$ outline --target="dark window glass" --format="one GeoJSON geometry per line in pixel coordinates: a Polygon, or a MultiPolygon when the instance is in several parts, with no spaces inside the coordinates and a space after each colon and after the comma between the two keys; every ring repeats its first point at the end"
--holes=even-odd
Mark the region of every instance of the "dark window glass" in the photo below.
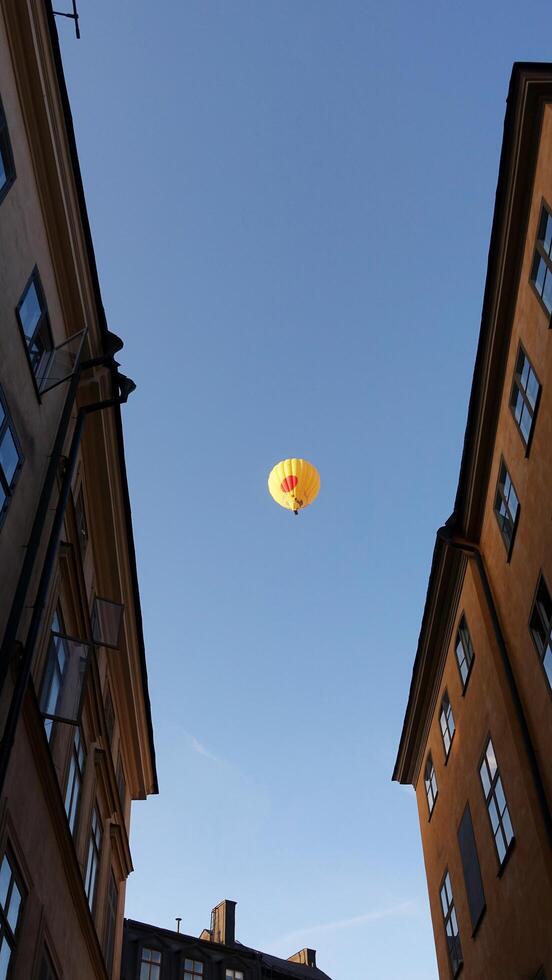
{"type": "Polygon", "coordinates": [[[116,776],[119,798],[123,815],[125,814],[126,794],[126,788],[124,772],[121,754],[119,749],[119,755],[116,776]]]}
{"type": "Polygon", "coordinates": [[[92,813],[88,853],[84,885],[90,909],[93,910],[94,902],[102,839],[102,832],[101,817],[97,805],[93,809],[92,813]]]}
{"type": "Polygon", "coordinates": [[[117,884],[112,870],[108,889],[106,919],[105,942],[104,946],[105,952],[105,960],[108,976],[112,973],[117,912],[118,898],[118,891],[117,884]]]}
{"type": "Polygon", "coordinates": [[[65,808],[71,833],[75,833],[81,789],[84,775],[85,757],[85,750],[80,730],[77,729],[74,737],[68,775],[65,799],[65,808]]]}
{"type": "Polygon", "coordinates": [[[542,575],[539,583],[530,621],[530,628],[549,683],[552,688],[552,599],[542,575]]]}
{"type": "Polygon", "coordinates": [[[474,931],[485,909],[485,899],[473,827],[470,809],[467,804],[458,831],[458,839],[472,925],[474,931]]]}
{"type": "Polygon", "coordinates": [[[83,556],[86,550],[88,539],[88,531],[84,501],[83,489],[81,485],[75,504],[75,515],[80,548],[83,556]]]}
{"type": "Polygon", "coordinates": [[[431,755],[430,753],[426,762],[424,773],[424,783],[430,816],[432,812],[435,804],[438,790],[435,771],[431,755]]]}
{"type": "Polygon", "coordinates": [[[501,533],[509,556],[512,549],[520,510],[518,498],[509,473],[504,463],[501,462],[496,492],[494,509],[501,533]]]}
{"type": "Polygon", "coordinates": [[[445,692],[442,699],[439,720],[446,758],[448,757],[455,729],[454,717],[447,690],[445,692]]]}
{"type": "Polygon", "coordinates": [[[0,867],[0,980],[6,980],[9,974],[12,961],[15,953],[24,895],[14,863],[11,857],[5,852],[0,867]]]}
{"type": "Polygon", "coordinates": [[[531,281],[549,313],[552,313],[552,262],[550,257],[552,238],[552,218],[547,209],[543,204],[539,225],[531,273],[531,281]]]}
{"type": "Polygon", "coordinates": [[[204,975],[203,970],[203,962],[190,959],[185,959],[184,968],[184,976],[183,980],[197,980],[197,978],[203,978],[204,975]]]}
{"type": "Polygon", "coordinates": [[[503,863],[514,838],[514,833],[492,742],[489,738],[480,767],[480,776],[495,843],[500,865],[503,863]]]}
{"type": "Polygon", "coordinates": [[[463,963],[463,959],[457,919],[454,904],[449,873],[447,870],[440,891],[440,896],[449,955],[453,976],[455,977],[459,971],[463,963]]]}
{"type": "Polygon", "coordinates": [[[5,113],[3,107],[1,100],[0,103],[0,202],[3,200],[15,179],[15,170],[11,146],[5,113]]]}
{"type": "Polygon", "coordinates": [[[39,388],[41,379],[45,376],[49,358],[49,354],[53,346],[50,325],[43,292],[37,270],[32,276],[18,305],[16,312],[25,343],[30,364],[39,388]]]}
{"type": "Polygon", "coordinates": [[[109,688],[107,688],[105,703],[105,715],[107,735],[109,743],[111,744],[113,736],[115,723],[115,716],[112,698],[109,688]]]}
{"type": "Polygon", "coordinates": [[[525,447],[529,446],[536,414],[538,401],[540,393],[540,385],[532,366],[524,350],[520,347],[515,370],[510,401],[510,405],[525,447]]]}
{"type": "MultiPolygon", "coordinates": [[[[59,608],[54,613],[51,628],[52,634],[49,645],[45,671],[42,684],[40,699],[41,710],[44,715],[55,715],[63,687],[66,672],[69,660],[69,655],[66,642],[63,638],[53,634],[64,633],[64,627],[61,612],[59,608]]],[[[50,742],[54,726],[54,719],[46,717],[44,722],[46,734],[50,742]]]]}
{"type": "Polygon", "coordinates": [[[226,968],[226,980],[244,980],[244,975],[243,971],[231,969],[226,968]]]}
{"type": "Polygon", "coordinates": [[[142,951],[140,965],[139,980],[160,980],[161,958],[161,953],[156,950],[148,948],[143,948],[142,951]]]}
{"type": "Polygon", "coordinates": [[[465,689],[470,672],[474,657],[473,647],[465,616],[462,616],[457,635],[455,649],[456,657],[462,682],[463,689],[465,689]]]}
{"type": "Polygon", "coordinates": [[[0,390],[0,526],[6,512],[21,469],[23,460],[15,430],[0,390]]]}

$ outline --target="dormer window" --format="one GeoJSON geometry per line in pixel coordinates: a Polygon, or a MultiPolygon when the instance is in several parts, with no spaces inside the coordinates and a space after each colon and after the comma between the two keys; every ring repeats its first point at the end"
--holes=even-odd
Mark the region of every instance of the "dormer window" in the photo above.
{"type": "Polygon", "coordinates": [[[197,980],[204,977],[204,965],[202,961],[197,961],[190,959],[185,959],[184,968],[184,980],[197,980]]]}
{"type": "Polygon", "coordinates": [[[157,950],[144,947],[142,950],[138,980],[160,980],[161,960],[161,953],[157,950]]]}

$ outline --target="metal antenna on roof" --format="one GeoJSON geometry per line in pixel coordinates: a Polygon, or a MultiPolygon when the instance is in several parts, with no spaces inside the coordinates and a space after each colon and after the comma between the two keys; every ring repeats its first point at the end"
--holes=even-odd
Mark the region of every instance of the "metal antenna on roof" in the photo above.
{"type": "Polygon", "coordinates": [[[74,21],[75,25],[76,38],[80,40],[79,19],[79,15],[77,9],[77,0],[72,0],[73,13],[69,13],[55,10],[52,11],[55,16],[60,16],[75,20],[74,21]]]}

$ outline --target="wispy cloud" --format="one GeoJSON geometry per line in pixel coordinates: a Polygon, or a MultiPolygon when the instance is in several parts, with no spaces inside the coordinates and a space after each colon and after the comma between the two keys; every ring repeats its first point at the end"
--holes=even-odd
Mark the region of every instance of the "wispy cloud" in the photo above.
{"type": "Polygon", "coordinates": [[[220,760],[203,745],[195,736],[191,735],[190,737],[191,741],[191,745],[194,751],[199,754],[215,762],[220,762],[220,760]]]}
{"type": "Polygon", "coordinates": [[[390,918],[400,918],[416,915],[419,909],[419,904],[416,900],[410,899],[388,907],[376,909],[347,918],[303,928],[289,933],[279,938],[276,945],[286,947],[293,942],[301,942],[311,936],[354,927],[358,925],[390,918]]]}

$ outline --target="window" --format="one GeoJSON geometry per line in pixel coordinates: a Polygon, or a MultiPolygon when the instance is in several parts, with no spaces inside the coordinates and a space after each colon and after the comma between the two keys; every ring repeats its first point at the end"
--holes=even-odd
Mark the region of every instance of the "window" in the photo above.
{"type": "Polygon", "coordinates": [[[101,817],[97,805],[95,805],[92,812],[90,835],[88,853],[84,886],[90,909],[93,910],[98,868],[101,849],[102,835],[101,817]]]}
{"type": "Polygon", "coordinates": [[[10,971],[10,967],[16,946],[18,928],[21,916],[21,910],[23,902],[23,891],[15,871],[12,859],[5,853],[0,866],[0,980],[6,980],[10,971]]]}
{"type": "Polygon", "coordinates": [[[438,792],[437,785],[436,776],[431,754],[429,754],[426,763],[424,774],[424,778],[425,788],[429,811],[430,817],[433,810],[438,792]]]}
{"type": "Polygon", "coordinates": [[[552,687],[552,600],[544,579],[541,575],[530,621],[530,629],[550,686],[552,687]]]}
{"type": "Polygon", "coordinates": [[[0,99],[0,202],[3,200],[14,181],[16,176],[11,146],[5,113],[0,99]]]}
{"type": "Polygon", "coordinates": [[[474,658],[474,654],[473,647],[467,623],[465,616],[462,616],[457,634],[455,651],[459,670],[462,682],[463,690],[466,688],[474,658]]]}
{"type": "Polygon", "coordinates": [[[446,759],[448,757],[455,730],[455,724],[452,709],[447,691],[445,691],[442,699],[439,719],[446,759]]]}
{"type": "Polygon", "coordinates": [[[500,865],[502,865],[514,839],[514,834],[492,743],[489,739],[480,767],[480,776],[488,811],[500,865]]]}
{"type": "Polygon", "coordinates": [[[540,393],[541,387],[530,361],[522,347],[520,347],[516,364],[510,400],[510,406],[526,449],[529,449],[540,393]]]}
{"type": "Polygon", "coordinates": [[[126,789],[124,772],[121,754],[119,750],[119,755],[116,776],[117,786],[121,808],[124,817],[125,812],[126,796],[126,789]]]}
{"type": "MultiPolygon", "coordinates": [[[[44,715],[55,715],[63,687],[64,678],[68,663],[69,655],[66,642],[63,638],[54,634],[65,632],[60,610],[58,606],[53,616],[51,628],[52,634],[49,646],[45,672],[43,680],[40,700],[41,710],[44,715]]],[[[49,741],[51,740],[54,724],[53,718],[47,716],[44,721],[46,734],[49,741]]]]}
{"type": "Polygon", "coordinates": [[[184,968],[184,980],[197,980],[197,978],[203,978],[203,962],[190,959],[185,959],[184,968]]]}
{"type": "Polygon", "coordinates": [[[244,980],[244,974],[242,971],[230,969],[227,968],[225,976],[227,980],[244,980]]]}
{"type": "Polygon", "coordinates": [[[13,424],[8,413],[6,405],[0,390],[0,526],[8,507],[23,463],[23,458],[13,424]]]}
{"type": "Polygon", "coordinates": [[[34,377],[37,382],[45,375],[45,371],[53,345],[49,320],[43,291],[37,269],[35,269],[19,303],[16,312],[26,348],[29,361],[34,377]]]}
{"type": "Polygon", "coordinates": [[[84,502],[83,487],[81,485],[75,504],[75,516],[78,536],[81,553],[83,556],[87,548],[88,537],[88,531],[85,506],[84,502]]]}
{"type": "Polygon", "coordinates": [[[509,557],[512,549],[520,510],[518,498],[505,463],[501,461],[495,499],[494,510],[509,557]]]}
{"type": "Polygon", "coordinates": [[[118,899],[118,892],[117,883],[113,871],[111,871],[107,899],[106,921],[104,951],[105,961],[108,975],[111,976],[113,965],[114,948],[118,899]]]}
{"type": "Polygon", "coordinates": [[[140,966],[139,980],[160,980],[161,953],[155,949],[143,948],[141,957],[140,966]]]}
{"type": "Polygon", "coordinates": [[[473,932],[477,928],[486,906],[482,880],[470,809],[467,804],[458,829],[458,840],[461,857],[473,932]]]}
{"type": "Polygon", "coordinates": [[[71,833],[75,833],[81,789],[83,780],[85,761],[85,750],[80,730],[77,728],[72,746],[65,798],[65,809],[71,833]]]}
{"type": "Polygon", "coordinates": [[[552,242],[552,217],[543,204],[539,225],[531,274],[531,282],[549,314],[552,312],[552,261],[550,257],[552,242]]]}
{"type": "Polygon", "coordinates": [[[453,900],[452,891],[449,873],[447,870],[440,891],[440,895],[446,936],[449,955],[453,976],[457,975],[463,963],[463,959],[459,933],[458,923],[453,900]]]}
{"type": "Polygon", "coordinates": [[[107,687],[105,701],[105,716],[107,735],[109,743],[111,744],[113,737],[115,722],[115,716],[113,703],[109,687],[107,687]]]}

